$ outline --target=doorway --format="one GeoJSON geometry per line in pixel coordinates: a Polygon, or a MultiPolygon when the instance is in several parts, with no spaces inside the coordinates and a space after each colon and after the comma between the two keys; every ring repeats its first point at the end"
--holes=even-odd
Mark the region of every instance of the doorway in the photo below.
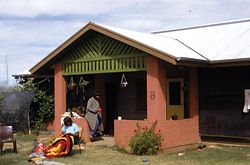
{"type": "Polygon", "coordinates": [[[105,99],[106,105],[106,121],[105,125],[106,125],[105,129],[105,133],[108,134],[113,135],[114,131],[114,120],[117,118],[118,114],[117,106],[118,98],[118,92],[117,94],[118,88],[117,83],[106,83],[105,87],[106,93],[106,101],[105,99]]]}
{"type": "Polygon", "coordinates": [[[184,79],[182,78],[175,78],[171,79],[167,79],[167,118],[168,120],[172,119],[174,120],[179,119],[183,119],[184,117],[184,94],[183,90],[184,84],[184,79]]]}

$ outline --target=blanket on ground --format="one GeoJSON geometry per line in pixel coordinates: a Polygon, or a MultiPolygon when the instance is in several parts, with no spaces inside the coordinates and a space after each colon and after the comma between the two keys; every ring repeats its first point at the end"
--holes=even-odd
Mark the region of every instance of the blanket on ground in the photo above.
{"type": "Polygon", "coordinates": [[[74,137],[72,135],[68,135],[68,134],[66,135],[62,135],[54,140],[52,144],[48,146],[46,150],[44,151],[46,159],[47,158],[51,158],[65,156],[69,155],[72,149],[74,142],[74,137]]]}

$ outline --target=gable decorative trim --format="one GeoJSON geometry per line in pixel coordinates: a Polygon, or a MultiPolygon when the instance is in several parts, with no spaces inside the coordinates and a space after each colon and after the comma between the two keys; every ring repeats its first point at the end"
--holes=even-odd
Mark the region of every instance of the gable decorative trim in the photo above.
{"type": "Polygon", "coordinates": [[[125,72],[142,71],[146,71],[146,58],[147,54],[135,48],[114,39],[106,36],[100,33],[92,31],[89,31],[84,38],[80,40],[66,52],[65,51],[65,56],[63,60],[63,75],[76,75],[83,74],[104,73],[125,72]]]}

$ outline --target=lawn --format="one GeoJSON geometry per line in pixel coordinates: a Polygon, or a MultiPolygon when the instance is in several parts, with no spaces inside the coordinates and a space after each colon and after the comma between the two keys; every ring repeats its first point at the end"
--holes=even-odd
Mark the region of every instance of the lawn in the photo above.
{"type": "MultiPolygon", "coordinates": [[[[76,165],[99,165],[97,164],[106,165],[115,165],[150,164],[154,164],[161,165],[159,164],[176,165],[236,165],[245,165],[250,164],[250,147],[236,147],[212,145],[208,145],[207,148],[200,150],[197,149],[193,150],[188,150],[184,152],[180,153],[162,153],[155,156],[138,156],[132,155],[123,150],[116,147],[102,146],[84,145],[84,148],[82,154],[79,154],[77,149],[75,148],[70,156],[66,157],[53,159],[49,159],[48,161],[54,161],[67,164],[76,165]],[[143,160],[146,158],[148,162],[144,164],[143,160]]],[[[30,165],[31,163],[27,161],[29,154],[33,146],[33,140],[36,138],[44,139],[41,136],[37,137],[33,135],[27,135],[19,134],[16,136],[18,144],[18,154],[13,153],[11,148],[8,147],[0,158],[0,165],[30,165]]],[[[48,144],[49,140],[43,142],[48,144]]]]}

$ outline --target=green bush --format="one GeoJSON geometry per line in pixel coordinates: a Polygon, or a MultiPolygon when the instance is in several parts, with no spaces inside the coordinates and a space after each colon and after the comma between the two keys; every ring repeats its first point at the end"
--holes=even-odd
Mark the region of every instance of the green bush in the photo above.
{"type": "Polygon", "coordinates": [[[131,151],[133,154],[140,155],[153,155],[158,153],[160,147],[163,140],[163,138],[160,132],[160,129],[156,134],[155,131],[157,121],[152,124],[152,126],[148,129],[146,126],[142,128],[138,123],[137,125],[137,129],[135,130],[135,134],[131,139],[129,145],[131,147],[131,151]]]}
{"type": "Polygon", "coordinates": [[[45,130],[46,128],[46,123],[45,125],[46,120],[47,120],[53,117],[54,115],[54,97],[52,95],[48,95],[46,92],[46,91],[37,90],[34,99],[33,97],[33,102],[38,103],[38,107],[39,107],[36,111],[35,119],[30,122],[33,123],[34,123],[34,127],[37,129],[41,130],[45,130]]]}
{"type": "Polygon", "coordinates": [[[53,118],[54,114],[54,97],[49,90],[50,89],[43,86],[35,85],[32,80],[23,80],[18,83],[21,85],[21,90],[24,91],[31,91],[35,93],[35,95],[33,99],[34,107],[33,112],[30,112],[34,114],[30,116],[30,120],[31,128],[37,129],[40,130],[46,130],[46,122],[53,118]]]}

